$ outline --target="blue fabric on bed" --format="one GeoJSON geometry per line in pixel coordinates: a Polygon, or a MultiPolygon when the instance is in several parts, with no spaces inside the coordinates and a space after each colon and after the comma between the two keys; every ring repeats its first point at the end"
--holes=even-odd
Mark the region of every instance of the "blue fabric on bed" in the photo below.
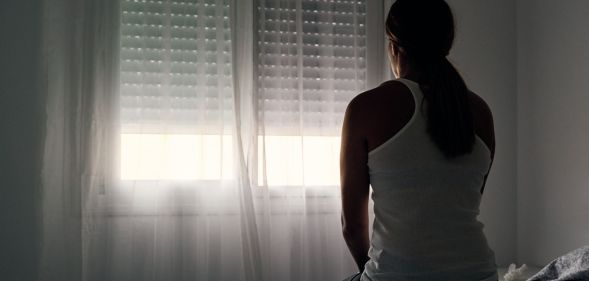
{"type": "Polygon", "coordinates": [[[589,246],[585,246],[559,257],[551,262],[535,275],[526,281],[561,281],[584,280],[589,280],[589,246]]]}

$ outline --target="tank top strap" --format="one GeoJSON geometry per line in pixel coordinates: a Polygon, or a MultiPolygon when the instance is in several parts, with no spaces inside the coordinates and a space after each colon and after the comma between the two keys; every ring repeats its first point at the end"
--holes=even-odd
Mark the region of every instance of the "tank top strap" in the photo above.
{"type": "Polygon", "coordinates": [[[398,81],[402,83],[409,88],[413,96],[416,103],[416,105],[422,100],[423,96],[423,94],[419,85],[419,84],[411,80],[403,78],[397,78],[396,81],[398,81]]]}
{"type": "Polygon", "coordinates": [[[420,88],[419,84],[413,81],[407,79],[401,78],[392,81],[398,81],[402,83],[407,86],[412,94],[414,101],[414,110],[413,114],[407,123],[393,136],[375,148],[368,152],[369,157],[388,146],[397,139],[401,137],[406,131],[416,126],[421,127],[424,122],[422,114],[420,114],[420,105],[422,100],[423,95],[420,88]]]}

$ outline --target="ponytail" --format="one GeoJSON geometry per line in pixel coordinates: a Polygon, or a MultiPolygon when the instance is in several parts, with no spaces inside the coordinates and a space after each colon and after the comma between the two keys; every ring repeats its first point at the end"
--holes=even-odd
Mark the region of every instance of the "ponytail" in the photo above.
{"type": "Polygon", "coordinates": [[[445,56],[431,66],[430,71],[426,71],[422,81],[419,81],[423,92],[427,118],[427,131],[432,140],[443,153],[446,157],[451,158],[470,153],[473,148],[475,140],[474,125],[472,113],[469,104],[469,91],[464,81],[456,69],[445,56]]]}
{"type": "Polygon", "coordinates": [[[413,62],[419,71],[418,80],[424,94],[424,99],[422,106],[426,106],[427,124],[427,131],[430,137],[447,158],[451,158],[470,153],[473,148],[475,140],[474,124],[469,102],[469,91],[464,81],[456,69],[446,57],[452,46],[455,33],[454,19],[450,8],[444,0],[397,0],[391,7],[386,22],[386,31],[392,43],[399,51],[403,55],[413,62]]]}

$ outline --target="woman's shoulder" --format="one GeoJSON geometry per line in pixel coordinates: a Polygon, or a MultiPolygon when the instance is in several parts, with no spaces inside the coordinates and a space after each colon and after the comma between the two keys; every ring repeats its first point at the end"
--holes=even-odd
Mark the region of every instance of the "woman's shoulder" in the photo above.
{"type": "Polygon", "coordinates": [[[469,90],[469,100],[473,109],[479,112],[484,113],[490,115],[492,115],[491,110],[488,104],[487,103],[481,96],[474,92],[469,90]]]}
{"type": "Polygon", "coordinates": [[[377,87],[361,93],[351,100],[346,111],[347,126],[353,128],[354,132],[363,136],[367,139],[369,149],[376,147],[393,136],[409,121],[415,110],[415,103],[412,92],[401,82],[393,80],[382,83],[377,87]]]}
{"type": "Polygon", "coordinates": [[[376,107],[384,105],[399,104],[400,101],[405,100],[409,97],[412,97],[410,90],[401,82],[394,80],[389,80],[376,87],[360,93],[353,98],[348,105],[348,108],[356,112],[361,111],[373,111],[376,107]]]}
{"type": "Polygon", "coordinates": [[[485,143],[489,148],[493,155],[495,150],[495,144],[494,125],[492,112],[490,107],[484,99],[479,95],[472,91],[469,91],[469,100],[472,111],[474,124],[475,128],[475,132],[485,143]]]}
{"type": "Polygon", "coordinates": [[[493,124],[493,117],[492,112],[490,107],[484,99],[479,95],[474,92],[469,91],[469,100],[470,104],[474,117],[475,121],[479,121],[486,125],[493,124]]]}

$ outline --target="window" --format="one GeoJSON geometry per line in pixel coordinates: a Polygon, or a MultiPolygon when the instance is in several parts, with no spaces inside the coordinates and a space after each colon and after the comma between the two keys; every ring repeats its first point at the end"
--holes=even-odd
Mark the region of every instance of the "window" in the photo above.
{"type": "MultiPolygon", "coordinates": [[[[233,112],[231,56],[230,0],[143,1],[139,0],[123,0],[122,5],[121,80],[122,155],[121,160],[122,178],[129,180],[211,180],[230,179],[233,174],[232,136],[229,126],[233,112]]],[[[269,186],[299,185],[312,186],[337,185],[339,180],[339,133],[346,105],[353,96],[366,88],[366,1],[324,0],[287,1],[283,0],[258,0],[255,21],[256,52],[253,72],[257,73],[256,90],[259,132],[258,145],[258,176],[269,186]]]]}
{"type": "Polygon", "coordinates": [[[121,50],[121,176],[127,180],[202,180],[226,178],[231,176],[231,139],[223,125],[232,119],[231,44],[229,21],[229,0],[180,1],[122,0],[121,50]]]}
{"type": "Polygon", "coordinates": [[[365,4],[360,1],[325,1],[319,0],[289,1],[261,0],[259,8],[259,27],[258,34],[259,56],[258,66],[259,70],[260,116],[270,133],[287,134],[293,131],[303,135],[337,135],[343,119],[343,114],[349,100],[365,88],[366,65],[365,4]]]}
{"type": "Polygon", "coordinates": [[[313,186],[320,185],[339,185],[339,133],[348,101],[366,87],[366,72],[365,1],[323,1],[319,0],[291,1],[260,0],[258,8],[258,67],[259,119],[265,133],[262,142],[267,156],[263,158],[264,168],[260,170],[260,179],[266,173],[267,182],[269,186],[284,184],[313,186]]]}

